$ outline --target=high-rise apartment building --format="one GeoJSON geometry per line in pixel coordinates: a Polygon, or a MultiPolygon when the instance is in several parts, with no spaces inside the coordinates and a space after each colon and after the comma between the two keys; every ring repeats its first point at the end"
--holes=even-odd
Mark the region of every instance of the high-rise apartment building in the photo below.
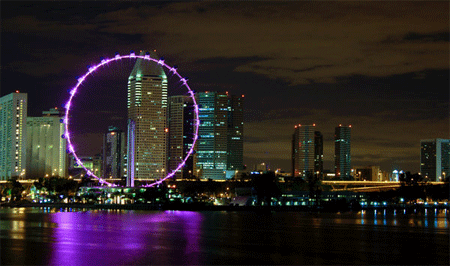
{"type": "Polygon", "coordinates": [[[315,131],[315,124],[311,125],[299,125],[301,124],[295,126],[295,130],[292,139],[292,176],[295,177],[299,176],[306,177],[311,174],[317,175],[315,174],[321,175],[323,172],[323,139],[322,135],[319,131],[315,131]]]}
{"type": "Polygon", "coordinates": [[[334,138],[335,142],[335,177],[339,179],[347,179],[347,180],[351,178],[351,144],[351,125],[345,126],[340,125],[335,128],[335,134],[334,138]]]}
{"type": "MultiPolygon", "coordinates": [[[[167,93],[168,85],[167,77],[162,67],[156,63],[143,59],[138,59],[128,79],[128,101],[127,106],[128,110],[127,163],[127,186],[134,186],[134,180],[145,179],[159,179],[164,177],[167,172],[167,144],[168,140],[167,133],[167,119],[166,115],[168,102],[168,97],[167,93]]],[[[156,54],[152,52],[145,55],[157,59],[156,54]]],[[[140,55],[144,55],[142,51],[140,55]]]]}
{"type": "Polygon", "coordinates": [[[244,132],[243,113],[243,105],[244,95],[240,96],[234,95],[228,95],[228,121],[227,126],[228,130],[227,135],[227,170],[243,170],[243,136],[244,132]]]}
{"type": "Polygon", "coordinates": [[[442,139],[439,138],[435,139],[431,139],[421,140],[421,160],[420,169],[421,175],[431,181],[443,181],[447,177],[450,171],[450,139],[442,139]]]}
{"type": "Polygon", "coordinates": [[[0,180],[6,180],[12,177],[24,178],[26,175],[26,131],[27,109],[27,94],[17,92],[6,95],[0,98],[0,180]]]}
{"type": "MultiPolygon", "coordinates": [[[[173,96],[169,97],[169,119],[168,124],[169,126],[168,171],[170,173],[175,170],[184,159],[192,146],[194,134],[194,121],[195,111],[193,101],[189,96],[180,95],[178,96],[173,96]]],[[[193,164],[193,156],[191,155],[186,161],[184,167],[177,172],[174,176],[176,179],[188,178],[192,177],[194,169],[193,164]]]]}
{"type": "Polygon", "coordinates": [[[102,171],[102,175],[104,179],[111,178],[120,178],[124,177],[125,172],[125,168],[126,138],[125,133],[117,127],[110,126],[107,133],[104,134],[103,143],[103,151],[102,158],[103,162],[102,171]]]}
{"type": "Polygon", "coordinates": [[[64,133],[65,130],[64,125],[61,121],[64,115],[62,111],[55,108],[43,112],[41,117],[27,117],[27,153],[26,174],[27,178],[35,179],[48,176],[52,176],[67,177],[68,173],[68,155],[66,151],[67,140],[61,137],[64,133]]]}

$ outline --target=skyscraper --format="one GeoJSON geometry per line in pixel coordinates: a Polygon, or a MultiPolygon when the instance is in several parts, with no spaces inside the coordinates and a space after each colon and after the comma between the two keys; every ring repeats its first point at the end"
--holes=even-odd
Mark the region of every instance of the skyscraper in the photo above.
{"type": "Polygon", "coordinates": [[[310,174],[317,174],[318,170],[320,175],[323,171],[323,139],[321,134],[319,131],[315,131],[315,124],[312,125],[296,125],[294,133],[292,139],[292,176],[295,177],[300,176],[305,177],[310,174]]]}
{"type": "MultiPolygon", "coordinates": [[[[169,123],[168,121],[169,129],[169,148],[168,169],[168,173],[174,171],[183,160],[192,146],[194,133],[194,104],[190,96],[179,95],[181,96],[173,96],[169,97],[169,123]]],[[[177,178],[188,178],[193,175],[193,156],[191,155],[187,160],[183,168],[176,173],[174,177],[177,178]]]]}
{"type": "Polygon", "coordinates": [[[228,130],[227,135],[227,170],[243,170],[243,136],[244,132],[243,113],[243,105],[244,95],[240,96],[234,95],[230,95],[229,96],[227,92],[228,98],[228,119],[227,126],[228,130]]]}
{"type": "Polygon", "coordinates": [[[350,143],[351,133],[351,125],[345,126],[340,125],[335,128],[335,177],[341,179],[351,179],[351,152],[350,147],[351,141],[350,143]]]}
{"type": "MultiPolygon", "coordinates": [[[[127,143],[128,149],[127,160],[127,185],[134,186],[134,180],[145,179],[159,179],[165,177],[167,170],[167,121],[166,117],[167,103],[168,98],[167,93],[168,84],[166,75],[161,66],[148,60],[138,59],[128,79],[128,130],[127,143]]],[[[144,53],[152,58],[157,59],[156,53],[144,53]]],[[[144,55],[143,51],[140,55],[144,55]]]]}
{"type": "Polygon", "coordinates": [[[107,133],[104,134],[103,143],[103,152],[102,161],[103,159],[102,174],[103,178],[122,178],[124,175],[126,144],[125,133],[117,127],[110,126],[107,133]]]}
{"type": "Polygon", "coordinates": [[[27,109],[27,94],[17,92],[6,95],[0,98],[0,180],[6,180],[12,177],[24,177],[26,173],[26,131],[27,109]]]}
{"type": "Polygon", "coordinates": [[[435,139],[431,139],[421,140],[421,162],[420,167],[421,175],[431,181],[443,181],[448,175],[450,171],[450,139],[442,139],[439,138],[435,139]]]}
{"type": "Polygon", "coordinates": [[[209,179],[225,179],[227,167],[227,134],[228,130],[227,126],[228,120],[228,98],[226,93],[210,92],[202,92],[197,94],[198,99],[200,124],[198,133],[199,137],[196,150],[196,167],[199,171],[202,178],[209,179]]]}
{"type": "Polygon", "coordinates": [[[319,179],[323,177],[323,136],[321,132],[319,131],[315,131],[314,134],[314,144],[315,148],[314,155],[314,173],[318,175],[317,176],[319,179]]]}
{"type": "Polygon", "coordinates": [[[27,117],[27,165],[26,169],[27,177],[35,179],[46,176],[52,176],[67,177],[68,171],[68,155],[66,151],[67,140],[61,137],[65,133],[64,124],[60,122],[64,115],[62,111],[54,108],[47,111],[43,111],[41,117],[27,117]]]}

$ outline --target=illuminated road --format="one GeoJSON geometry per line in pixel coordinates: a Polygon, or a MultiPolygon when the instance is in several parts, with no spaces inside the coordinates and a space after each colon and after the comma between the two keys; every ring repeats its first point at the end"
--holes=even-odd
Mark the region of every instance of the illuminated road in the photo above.
{"type": "MultiPolygon", "coordinates": [[[[332,191],[345,191],[366,192],[370,192],[388,190],[397,188],[401,186],[401,182],[389,181],[338,181],[324,180],[320,182],[324,185],[328,185],[332,187],[332,191]]],[[[30,185],[39,180],[19,180],[19,182],[25,185],[30,185]]],[[[439,185],[443,185],[445,182],[428,182],[422,184],[439,185]]],[[[120,181],[120,179],[109,179],[110,182],[120,181]]],[[[1,180],[0,184],[4,184],[9,182],[5,180],[1,180]]],[[[153,181],[155,180],[147,180],[138,180],[141,181],[153,181]]],[[[82,181],[79,179],[73,179],[76,181],[82,181]]],[[[181,181],[180,179],[175,181],[181,181]]]]}

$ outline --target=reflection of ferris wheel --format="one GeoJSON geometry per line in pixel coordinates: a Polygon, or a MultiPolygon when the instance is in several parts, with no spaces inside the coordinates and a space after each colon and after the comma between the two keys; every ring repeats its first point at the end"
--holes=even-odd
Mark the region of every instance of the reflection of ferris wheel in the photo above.
{"type": "Polygon", "coordinates": [[[115,184],[107,182],[107,181],[97,176],[90,170],[86,168],[76,153],[71,140],[71,135],[69,131],[69,126],[70,122],[69,117],[70,110],[74,96],[77,92],[78,89],[83,83],[89,75],[97,71],[101,66],[105,66],[113,62],[119,61],[123,59],[141,59],[153,62],[163,67],[178,78],[186,88],[191,99],[192,99],[194,107],[194,131],[192,144],[186,155],[176,169],[169,173],[163,178],[148,185],[150,187],[161,183],[165,180],[174,176],[185,164],[188,159],[194,152],[194,147],[198,137],[198,129],[199,125],[198,112],[198,106],[193,92],[187,83],[187,80],[178,73],[176,67],[171,67],[166,64],[163,59],[158,60],[150,57],[150,54],[142,55],[136,55],[133,51],[128,55],[122,55],[116,54],[114,58],[104,59],[98,64],[89,68],[88,72],[79,78],[76,86],[70,90],[70,97],[65,105],[66,111],[63,121],[65,125],[65,133],[61,136],[66,139],[67,139],[68,145],[67,153],[72,153],[78,165],[82,166],[88,175],[99,180],[100,184],[105,184],[109,186],[116,186],[115,184]]]}

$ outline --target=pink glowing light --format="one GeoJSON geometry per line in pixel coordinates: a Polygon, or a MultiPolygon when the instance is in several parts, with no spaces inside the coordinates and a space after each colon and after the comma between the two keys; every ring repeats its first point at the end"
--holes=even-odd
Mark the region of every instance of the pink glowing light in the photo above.
{"type": "Polygon", "coordinates": [[[187,90],[194,103],[195,116],[194,117],[194,131],[193,142],[187,154],[178,167],[171,172],[167,174],[167,176],[163,178],[145,186],[146,187],[150,187],[161,184],[164,181],[174,176],[178,170],[180,170],[185,164],[188,159],[194,152],[195,144],[198,138],[198,130],[199,120],[198,115],[199,109],[193,92],[187,83],[187,79],[182,77],[177,71],[176,67],[170,67],[161,59],[158,60],[151,58],[149,54],[143,55],[136,55],[133,51],[128,55],[122,55],[116,54],[114,58],[102,59],[99,64],[89,67],[87,72],[84,75],[77,79],[77,85],[71,90],[69,99],[65,105],[66,111],[64,120],[66,133],[62,136],[67,139],[69,150],[73,155],[78,165],[82,166],[88,175],[98,179],[101,184],[106,184],[110,186],[116,186],[115,184],[107,182],[107,181],[97,176],[84,166],[82,162],[76,154],[70,137],[69,128],[70,121],[69,117],[70,109],[73,98],[81,84],[85,81],[86,77],[98,70],[102,66],[106,65],[113,62],[128,58],[129,59],[136,59],[140,58],[145,60],[152,61],[160,65],[178,77],[187,90]]]}

